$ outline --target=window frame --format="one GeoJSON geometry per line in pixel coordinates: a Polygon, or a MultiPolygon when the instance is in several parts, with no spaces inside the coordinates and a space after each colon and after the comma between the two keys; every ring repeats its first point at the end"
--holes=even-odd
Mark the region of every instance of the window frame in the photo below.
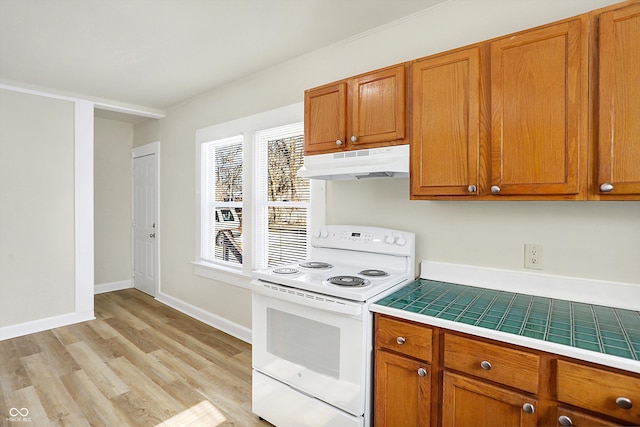
{"type": "MultiPolygon", "coordinates": [[[[217,124],[196,130],[195,147],[195,228],[194,262],[194,275],[249,289],[254,263],[254,233],[256,209],[255,180],[254,172],[256,140],[256,132],[304,121],[303,102],[217,124]],[[243,199],[242,203],[243,221],[243,264],[237,268],[205,261],[202,256],[202,234],[203,194],[206,188],[202,168],[202,144],[231,137],[236,135],[243,135],[243,165],[250,167],[243,167],[243,199]]],[[[311,199],[308,229],[325,224],[325,182],[321,180],[311,180],[311,199]]]]}

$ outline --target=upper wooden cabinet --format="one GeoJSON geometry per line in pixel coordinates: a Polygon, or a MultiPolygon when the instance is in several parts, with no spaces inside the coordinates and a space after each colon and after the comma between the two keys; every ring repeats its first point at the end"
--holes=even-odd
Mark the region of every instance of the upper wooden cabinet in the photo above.
{"type": "Polygon", "coordinates": [[[402,64],[361,75],[345,80],[305,91],[305,155],[315,154],[346,150],[403,144],[407,143],[406,139],[406,64],[402,64]]]}
{"type": "Polygon", "coordinates": [[[319,153],[339,149],[343,146],[346,139],[347,82],[340,82],[305,91],[304,112],[305,154],[319,153]]]}
{"type": "Polygon", "coordinates": [[[491,42],[491,149],[492,153],[491,172],[491,193],[498,195],[543,195],[549,198],[585,199],[587,187],[586,181],[588,126],[588,15],[582,15],[574,19],[508,36],[491,42]]]}
{"type": "Polygon", "coordinates": [[[592,134],[597,135],[596,148],[593,153],[597,161],[593,162],[594,174],[589,197],[604,199],[640,199],[640,79],[640,4],[636,3],[626,7],[602,13],[597,21],[597,73],[592,73],[596,77],[598,98],[595,111],[596,127],[592,134]]]}
{"type": "Polygon", "coordinates": [[[431,196],[476,196],[487,192],[487,174],[488,142],[485,97],[485,82],[484,49],[478,45],[442,55],[438,55],[414,62],[411,67],[412,83],[411,195],[414,200],[431,196]]]}
{"type": "Polygon", "coordinates": [[[587,179],[589,98],[588,14],[522,32],[476,45],[421,59],[412,63],[412,97],[411,198],[416,199],[456,199],[469,198],[496,200],[501,198],[539,200],[587,199],[587,179]]]}

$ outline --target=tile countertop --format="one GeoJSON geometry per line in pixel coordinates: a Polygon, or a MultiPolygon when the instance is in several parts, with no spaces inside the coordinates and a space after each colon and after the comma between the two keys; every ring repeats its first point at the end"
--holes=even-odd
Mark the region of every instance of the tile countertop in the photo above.
{"type": "MultiPolygon", "coordinates": [[[[508,272],[505,277],[503,271],[464,266],[471,274],[459,274],[461,270],[452,265],[422,262],[422,277],[433,277],[419,279],[370,305],[370,311],[391,315],[409,320],[544,351],[634,372],[640,373],[640,311],[610,306],[611,300],[605,300],[606,305],[596,304],[587,297],[580,301],[556,297],[564,295],[556,283],[543,283],[550,278],[556,282],[557,277],[515,272],[508,272]],[[487,280],[491,282],[491,276],[495,279],[490,288],[481,285],[487,280]],[[441,280],[443,275],[457,280],[453,283],[441,280]],[[530,286],[538,280],[542,286],[530,286]],[[510,279],[515,285],[505,284],[510,279]]],[[[610,283],[586,282],[582,279],[577,279],[578,283],[572,284],[581,287],[591,299],[604,300],[599,296],[607,290],[593,289],[597,286],[612,287],[610,283]]],[[[623,295],[635,297],[636,289],[626,289],[623,295]]],[[[633,304],[640,304],[640,299],[634,299],[633,304]]],[[[563,279],[572,283],[573,278],[563,279]]]]}

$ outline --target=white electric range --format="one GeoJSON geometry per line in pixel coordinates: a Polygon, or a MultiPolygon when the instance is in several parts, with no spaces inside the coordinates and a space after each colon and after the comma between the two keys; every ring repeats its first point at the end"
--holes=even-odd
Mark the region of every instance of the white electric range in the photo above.
{"type": "Polygon", "coordinates": [[[310,258],[306,261],[255,271],[253,282],[253,412],[279,427],[319,426],[350,427],[371,425],[372,317],[367,305],[415,279],[415,238],[414,233],[377,227],[330,225],[315,229],[311,238],[310,258]]]}

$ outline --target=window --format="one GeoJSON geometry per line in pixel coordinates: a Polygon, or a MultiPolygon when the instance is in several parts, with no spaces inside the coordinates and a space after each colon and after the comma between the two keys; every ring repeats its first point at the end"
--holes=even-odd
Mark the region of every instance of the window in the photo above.
{"type": "Polygon", "coordinates": [[[296,173],[303,163],[303,107],[302,103],[197,130],[196,137],[197,194],[196,199],[196,258],[194,262],[196,274],[243,287],[249,287],[251,270],[293,262],[307,258],[309,227],[324,224],[324,182],[299,178],[296,173]]]}
{"type": "Polygon", "coordinates": [[[203,221],[203,228],[205,232],[203,237],[202,260],[210,262],[219,262],[235,264],[242,264],[242,222],[241,224],[243,193],[243,136],[238,136],[214,141],[202,145],[203,153],[202,157],[203,161],[205,197],[203,221]]]}
{"type": "Polygon", "coordinates": [[[310,179],[297,177],[298,170],[303,164],[304,139],[303,134],[303,123],[256,132],[256,213],[255,268],[264,268],[290,263],[307,258],[307,232],[309,220],[310,196],[310,179]]]}

